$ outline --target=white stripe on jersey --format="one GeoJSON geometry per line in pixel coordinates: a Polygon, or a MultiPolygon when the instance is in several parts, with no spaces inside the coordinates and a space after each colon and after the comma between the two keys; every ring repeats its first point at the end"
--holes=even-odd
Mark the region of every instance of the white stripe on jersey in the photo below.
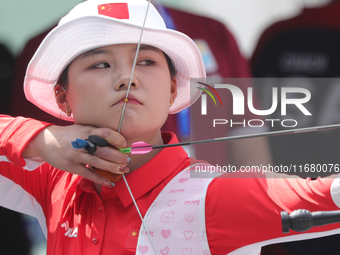
{"type": "Polygon", "coordinates": [[[41,206],[33,196],[26,191],[19,185],[15,183],[11,180],[1,175],[0,176],[0,206],[22,213],[35,217],[38,221],[46,238],[47,236],[47,232],[46,219],[41,206]]]}
{"type": "MultiPolygon", "coordinates": [[[[39,157],[34,157],[36,158],[28,158],[30,159],[25,158],[26,166],[22,168],[30,171],[34,170],[40,166],[45,163],[45,161],[39,157]]],[[[0,162],[4,161],[6,162],[10,162],[7,158],[6,156],[0,156],[0,162]]]]}

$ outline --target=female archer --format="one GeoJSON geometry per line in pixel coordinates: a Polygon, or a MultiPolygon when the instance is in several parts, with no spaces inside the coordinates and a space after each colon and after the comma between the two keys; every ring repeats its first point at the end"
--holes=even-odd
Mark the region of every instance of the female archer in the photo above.
{"type": "MultiPolygon", "coordinates": [[[[203,167],[208,164],[189,158],[181,147],[168,148],[143,155],[125,155],[118,150],[141,140],[154,145],[178,143],[174,134],[159,131],[168,116],[190,106],[189,87],[189,77],[205,77],[203,62],[199,51],[191,39],[183,34],[166,28],[162,19],[154,7],[143,0],[111,1],[99,0],[89,0],[76,6],[44,40],[31,61],[26,74],[24,88],[28,100],[47,112],[62,119],[73,120],[75,125],[64,127],[55,126],[30,119],[2,116],[0,124],[0,189],[2,193],[0,205],[37,217],[47,238],[47,254],[258,254],[261,246],[272,243],[316,237],[337,233],[338,224],[313,230],[306,235],[294,233],[283,237],[280,219],[280,211],[304,208],[311,211],[322,210],[336,210],[340,204],[338,192],[339,180],[335,178],[319,179],[314,181],[275,175],[273,179],[257,173],[245,178],[237,173],[213,179],[200,178],[189,178],[192,167],[203,167]],[[83,141],[91,135],[96,135],[106,140],[110,146],[98,147],[92,154],[83,149],[72,149],[71,142],[79,138],[83,141]],[[92,170],[98,169],[125,176],[114,183],[92,170]],[[148,9],[148,15],[144,25],[144,16],[148,9]]],[[[194,99],[200,97],[198,89],[194,99]]]]}

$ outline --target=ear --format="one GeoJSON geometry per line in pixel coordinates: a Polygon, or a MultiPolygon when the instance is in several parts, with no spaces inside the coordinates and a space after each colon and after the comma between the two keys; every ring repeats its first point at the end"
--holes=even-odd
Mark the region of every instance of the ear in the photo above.
{"type": "Polygon", "coordinates": [[[170,96],[174,101],[177,96],[177,79],[175,75],[172,79],[171,77],[171,83],[170,94],[171,92],[170,96]]]}
{"type": "Polygon", "coordinates": [[[57,103],[59,108],[64,112],[71,112],[71,110],[67,100],[66,89],[65,89],[58,84],[57,84],[54,89],[55,94],[56,102],[57,103]]]}

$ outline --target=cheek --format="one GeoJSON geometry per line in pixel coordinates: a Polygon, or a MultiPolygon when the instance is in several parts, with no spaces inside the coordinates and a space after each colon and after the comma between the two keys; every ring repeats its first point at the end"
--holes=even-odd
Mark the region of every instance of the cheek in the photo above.
{"type": "Polygon", "coordinates": [[[85,103],[88,99],[86,97],[86,93],[84,89],[83,90],[75,88],[74,84],[70,84],[69,89],[69,93],[68,102],[73,112],[77,111],[77,109],[80,109],[84,107],[84,101],[85,103]]]}
{"type": "Polygon", "coordinates": [[[153,109],[153,112],[156,117],[154,118],[163,124],[167,118],[169,113],[170,101],[170,93],[165,87],[164,89],[159,91],[154,97],[154,101],[152,105],[153,109]]]}
{"type": "Polygon", "coordinates": [[[86,123],[86,121],[91,121],[96,114],[96,111],[100,110],[100,104],[103,100],[98,98],[98,96],[88,84],[78,83],[69,83],[69,93],[70,97],[68,98],[68,102],[73,113],[73,116],[76,123],[86,123]]]}
{"type": "Polygon", "coordinates": [[[150,99],[156,102],[154,103],[160,106],[158,107],[165,107],[167,108],[169,106],[170,102],[171,94],[170,83],[167,82],[166,84],[156,84],[153,88],[149,90],[150,99]]]}
{"type": "Polygon", "coordinates": [[[98,84],[103,84],[103,82],[101,81],[97,81],[87,75],[83,75],[79,74],[77,75],[73,75],[76,76],[72,79],[70,79],[69,86],[69,88],[71,96],[71,101],[73,101],[73,103],[80,104],[88,104],[93,101],[101,101],[97,99],[106,93],[107,92],[103,91],[103,86],[99,86],[98,84]]]}

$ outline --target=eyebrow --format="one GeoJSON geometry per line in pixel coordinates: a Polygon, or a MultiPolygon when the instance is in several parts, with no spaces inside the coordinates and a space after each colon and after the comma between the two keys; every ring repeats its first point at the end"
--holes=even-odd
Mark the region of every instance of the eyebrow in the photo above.
{"type": "Polygon", "coordinates": [[[92,50],[91,50],[87,52],[83,55],[83,59],[84,58],[95,55],[106,54],[113,54],[109,51],[104,49],[94,49],[92,50]]]}
{"type": "MultiPolygon", "coordinates": [[[[149,50],[159,53],[161,52],[158,48],[148,45],[141,45],[139,50],[141,51],[142,50],[149,50]]],[[[137,50],[137,46],[136,49],[134,50],[137,50]]]]}
{"type": "MultiPolygon", "coordinates": [[[[102,49],[95,49],[91,50],[87,51],[89,52],[84,53],[83,58],[85,58],[91,56],[105,54],[112,54],[112,52],[108,50],[102,49]]],[[[160,51],[155,47],[148,45],[141,45],[139,50],[141,51],[144,50],[150,50],[159,53],[160,51]]],[[[132,51],[136,51],[137,49],[137,47],[132,50],[132,51]]]]}

